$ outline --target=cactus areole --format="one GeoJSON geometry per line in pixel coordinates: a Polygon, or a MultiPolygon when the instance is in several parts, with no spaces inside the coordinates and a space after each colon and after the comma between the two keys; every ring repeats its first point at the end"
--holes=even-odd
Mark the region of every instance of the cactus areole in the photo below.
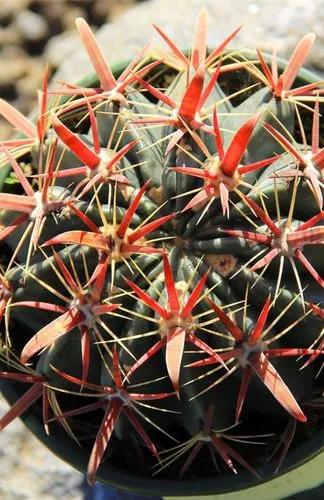
{"type": "Polygon", "coordinates": [[[313,44],[314,34],[305,34],[286,64],[261,54],[227,48],[238,29],[213,50],[207,50],[206,10],[200,11],[192,49],[183,53],[160,27],[155,27],[164,48],[145,47],[127,64],[110,68],[86,21],[77,19],[77,28],[96,74],[78,84],[59,82],[49,90],[47,73],[39,97],[39,113],[32,122],[4,101],[0,101],[0,114],[21,132],[17,138],[0,143],[0,225],[1,259],[0,290],[1,350],[0,380],[12,408],[0,418],[1,430],[18,416],[61,458],[86,473],[90,485],[99,480],[128,490],[157,495],[202,495],[237,490],[266,481],[293,468],[324,450],[324,409],[323,262],[321,246],[324,242],[323,211],[323,83],[301,68],[313,44]]]}

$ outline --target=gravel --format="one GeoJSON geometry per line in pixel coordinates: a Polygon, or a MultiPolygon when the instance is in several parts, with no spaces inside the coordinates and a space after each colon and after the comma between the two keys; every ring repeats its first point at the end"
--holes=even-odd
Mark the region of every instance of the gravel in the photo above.
{"type": "MultiPolygon", "coordinates": [[[[27,429],[20,420],[16,419],[5,430],[1,431],[0,440],[0,499],[5,500],[61,500],[65,498],[69,500],[80,500],[83,496],[81,488],[83,479],[83,475],[74,470],[48,451],[27,429]]],[[[0,397],[0,414],[3,415],[9,407],[4,400],[0,397]]]]}
{"type": "MultiPolygon", "coordinates": [[[[52,74],[67,56],[79,50],[80,43],[75,34],[75,18],[82,15],[95,29],[108,21],[112,21],[122,12],[134,4],[137,0],[0,0],[0,97],[7,100],[25,114],[29,113],[34,107],[36,103],[36,89],[41,87],[44,70],[47,62],[51,63],[49,69],[52,74]],[[56,41],[53,47],[52,41],[53,37],[56,41]]],[[[5,139],[11,135],[11,128],[5,121],[0,119],[0,138],[5,139]]]]}
{"type": "MultiPolygon", "coordinates": [[[[97,35],[108,61],[112,62],[119,59],[131,57],[134,53],[133,47],[141,47],[150,39],[161,44],[151,25],[153,22],[163,28],[180,47],[189,47],[192,41],[193,32],[199,10],[203,5],[209,10],[209,45],[213,46],[221,41],[238,26],[244,26],[231,46],[258,47],[269,51],[275,48],[281,56],[288,57],[301,36],[309,31],[314,31],[319,35],[307,63],[315,69],[324,70],[323,46],[324,42],[324,17],[323,0],[280,0],[245,2],[234,0],[227,2],[220,0],[151,0],[148,2],[142,3],[125,12],[113,23],[108,23],[98,30],[97,35]]],[[[67,46],[62,57],[62,65],[55,76],[59,79],[75,81],[92,69],[82,46],[77,52],[70,52],[67,46]]],[[[51,42],[51,52],[55,53],[55,37],[51,42]]]]}

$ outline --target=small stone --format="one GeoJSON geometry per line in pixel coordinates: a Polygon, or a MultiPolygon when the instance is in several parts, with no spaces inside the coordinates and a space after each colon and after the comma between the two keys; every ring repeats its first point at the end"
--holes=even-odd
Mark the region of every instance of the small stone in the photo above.
{"type": "Polygon", "coordinates": [[[86,15],[85,10],[79,7],[75,7],[71,6],[65,13],[62,20],[64,31],[68,31],[71,30],[75,31],[75,20],[77,17],[81,17],[86,18],[86,15]]]}
{"type": "MultiPolygon", "coordinates": [[[[83,497],[82,488],[83,475],[76,471],[59,459],[40,443],[17,418],[1,432],[1,438],[0,459],[1,465],[0,498],[7,500],[60,500],[65,497],[71,500],[79,500],[83,497]]],[[[10,408],[0,395],[0,414],[2,415],[10,408]]]]}
{"type": "MultiPolygon", "coordinates": [[[[207,8],[209,14],[208,23],[208,42],[210,47],[216,46],[238,26],[244,25],[235,40],[229,45],[232,47],[244,47],[252,48],[256,46],[269,51],[276,47],[280,57],[288,58],[299,40],[308,31],[316,31],[317,40],[305,65],[324,70],[323,46],[324,40],[324,32],[322,28],[324,20],[323,0],[286,0],[283,5],[282,0],[273,0],[269,2],[256,1],[247,5],[238,0],[227,2],[220,0],[151,0],[139,4],[115,18],[113,23],[108,23],[98,30],[97,37],[109,64],[134,56],[134,47],[141,48],[152,38],[155,44],[163,45],[163,41],[157,36],[152,26],[153,22],[163,28],[177,45],[182,48],[190,47],[199,10],[203,6],[207,8]]],[[[75,82],[92,69],[85,51],[80,45],[73,55],[64,61],[56,77],[60,79],[75,82]]]]}
{"type": "Polygon", "coordinates": [[[6,28],[0,28],[0,46],[13,45],[17,45],[21,43],[21,36],[17,30],[15,29],[13,25],[11,25],[6,28]]]}
{"type": "Polygon", "coordinates": [[[248,7],[248,12],[253,15],[257,14],[259,11],[259,6],[255,4],[250,4],[248,7]]]}
{"type": "Polygon", "coordinates": [[[44,58],[49,64],[53,68],[57,68],[73,55],[80,47],[80,40],[78,34],[74,31],[75,32],[66,32],[51,38],[47,44],[45,49],[44,58]]]}
{"type": "Polygon", "coordinates": [[[46,37],[48,30],[48,26],[46,20],[40,15],[29,10],[22,10],[16,17],[15,21],[15,25],[17,29],[26,40],[32,41],[36,41],[41,40],[46,37]]]}
{"type": "Polygon", "coordinates": [[[25,74],[27,70],[26,60],[28,57],[26,53],[21,48],[13,46],[7,46],[1,51],[0,64],[0,85],[14,82],[20,78],[25,74]],[[7,62],[10,61],[10,64],[7,62]]]}
{"type": "Polygon", "coordinates": [[[26,7],[26,0],[11,0],[7,1],[0,1],[0,21],[4,18],[10,17],[14,15],[16,13],[22,10],[26,7]]]}

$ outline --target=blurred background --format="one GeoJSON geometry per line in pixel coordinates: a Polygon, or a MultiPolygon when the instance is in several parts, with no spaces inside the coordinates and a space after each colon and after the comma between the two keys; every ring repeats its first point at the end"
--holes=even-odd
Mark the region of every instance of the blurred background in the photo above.
{"type": "MultiPolygon", "coordinates": [[[[0,0],[0,96],[9,101],[24,113],[29,113],[35,103],[36,96],[35,91],[41,84],[45,64],[49,63],[51,74],[53,74],[69,53],[73,52],[78,46],[78,42],[75,36],[74,23],[75,18],[79,16],[84,17],[91,25],[95,29],[106,23],[113,23],[116,18],[127,9],[141,0],[0,0]]],[[[10,128],[6,123],[1,122],[0,134],[1,138],[10,134],[10,128]]]]}
{"type": "MultiPolygon", "coordinates": [[[[97,32],[98,39],[109,62],[132,56],[135,50],[151,39],[153,44],[158,41],[151,26],[153,22],[162,27],[181,48],[190,46],[198,11],[204,5],[209,11],[209,43],[211,47],[221,41],[239,25],[244,25],[233,45],[249,47],[257,46],[269,51],[275,48],[281,56],[288,58],[301,35],[313,30],[317,35],[317,41],[306,64],[324,78],[324,15],[323,0],[257,0],[251,1],[235,0],[146,0],[0,0],[0,97],[7,100],[26,115],[32,110],[36,102],[36,89],[40,88],[46,62],[54,79],[74,81],[92,70],[74,27],[75,18],[82,15],[97,32]]],[[[79,500],[83,498],[82,485],[82,476],[49,453],[22,425],[18,420],[0,433],[0,500],[7,500],[79,500]]],[[[10,126],[0,118],[0,139],[6,139],[12,132],[10,126]]],[[[8,405],[0,398],[0,415],[6,411],[8,405]]]]}
{"type": "MultiPolygon", "coordinates": [[[[141,47],[150,39],[157,40],[151,25],[152,21],[165,28],[173,39],[181,47],[186,47],[190,44],[198,11],[203,5],[208,8],[210,16],[209,24],[210,32],[209,42],[211,46],[222,40],[239,25],[244,25],[233,45],[252,47],[256,45],[269,51],[275,48],[282,57],[288,57],[299,38],[307,31],[314,31],[318,34],[316,44],[308,61],[308,65],[320,71],[324,71],[324,59],[322,50],[324,43],[324,15],[323,0],[229,0],[225,2],[221,0],[0,0],[0,96],[8,100],[24,113],[29,113],[35,104],[35,89],[40,87],[45,64],[48,63],[52,76],[58,69],[57,78],[75,81],[92,69],[82,48],[74,26],[75,17],[83,16],[95,30],[99,28],[98,37],[109,61],[132,56],[135,49],[141,47]]],[[[11,128],[1,120],[0,125],[0,138],[8,137],[11,128]]]]}

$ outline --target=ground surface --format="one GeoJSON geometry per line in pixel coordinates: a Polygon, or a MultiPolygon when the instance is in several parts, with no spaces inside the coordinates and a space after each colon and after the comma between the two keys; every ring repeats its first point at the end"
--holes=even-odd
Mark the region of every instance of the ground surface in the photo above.
{"type": "MultiPolygon", "coordinates": [[[[79,16],[86,18],[91,25],[95,28],[109,22],[113,22],[115,18],[128,8],[135,4],[137,0],[0,0],[0,96],[9,101],[24,113],[29,113],[36,101],[35,89],[40,88],[45,65],[49,62],[51,75],[63,61],[65,52],[57,45],[53,47],[51,41],[55,40],[66,48],[72,48],[71,34],[73,38],[74,19],[79,16]]],[[[10,128],[2,121],[0,125],[0,137],[2,138],[10,133],[10,128]]]]}

